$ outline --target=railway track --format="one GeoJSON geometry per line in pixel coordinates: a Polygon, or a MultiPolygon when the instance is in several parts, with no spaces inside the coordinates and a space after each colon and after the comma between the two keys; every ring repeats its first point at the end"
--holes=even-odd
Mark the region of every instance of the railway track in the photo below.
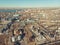
{"type": "Polygon", "coordinates": [[[60,40],[56,40],[54,41],[41,44],[38,45],[51,45],[60,43],[60,40]]]}

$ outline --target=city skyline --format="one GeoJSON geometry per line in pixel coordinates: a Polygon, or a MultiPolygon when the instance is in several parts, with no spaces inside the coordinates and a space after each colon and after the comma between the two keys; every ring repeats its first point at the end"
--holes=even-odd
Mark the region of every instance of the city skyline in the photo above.
{"type": "Polygon", "coordinates": [[[0,7],[60,7],[60,0],[0,0],[0,7]]]}

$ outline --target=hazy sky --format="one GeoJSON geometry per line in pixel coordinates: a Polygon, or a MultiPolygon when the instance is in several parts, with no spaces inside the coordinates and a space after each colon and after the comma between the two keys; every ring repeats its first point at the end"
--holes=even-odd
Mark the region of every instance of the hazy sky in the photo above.
{"type": "Polygon", "coordinates": [[[0,0],[0,7],[60,7],[60,0],[0,0]]]}

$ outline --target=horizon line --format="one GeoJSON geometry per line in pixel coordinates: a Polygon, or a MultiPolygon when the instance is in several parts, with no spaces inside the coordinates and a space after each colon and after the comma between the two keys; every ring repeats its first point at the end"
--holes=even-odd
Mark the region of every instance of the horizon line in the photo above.
{"type": "Polygon", "coordinates": [[[1,8],[60,8],[60,7],[0,7],[1,8]]]}

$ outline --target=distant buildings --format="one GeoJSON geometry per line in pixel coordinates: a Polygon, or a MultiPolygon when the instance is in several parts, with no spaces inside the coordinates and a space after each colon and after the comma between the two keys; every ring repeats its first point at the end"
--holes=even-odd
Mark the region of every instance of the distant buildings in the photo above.
{"type": "MultiPolygon", "coordinates": [[[[8,36],[4,37],[6,35],[10,36],[9,37],[10,41],[10,43],[12,43],[16,45],[20,44],[18,45],[22,44],[23,45],[25,44],[27,45],[31,45],[34,44],[32,45],[38,44],[36,45],[41,44],[42,44],[50,42],[52,42],[59,39],[60,41],[60,30],[59,32],[60,28],[60,19],[59,21],[60,17],[59,13],[60,15],[59,10],[58,8],[57,10],[48,8],[49,9],[32,8],[28,8],[26,9],[20,9],[22,10],[18,9],[14,10],[14,12],[9,12],[11,11],[5,12],[0,12],[1,16],[0,14],[0,22],[1,20],[0,24],[2,24],[3,26],[0,25],[0,30],[2,27],[2,30],[1,36],[3,37],[1,37],[0,41],[1,39],[6,41],[8,38],[6,37],[8,36]],[[2,34],[3,34],[5,35],[3,36],[2,36],[2,34]],[[6,40],[4,38],[7,38],[6,40]]],[[[3,45],[4,44],[5,45],[5,43],[6,42],[2,41],[4,43],[0,43],[3,45]]]]}

